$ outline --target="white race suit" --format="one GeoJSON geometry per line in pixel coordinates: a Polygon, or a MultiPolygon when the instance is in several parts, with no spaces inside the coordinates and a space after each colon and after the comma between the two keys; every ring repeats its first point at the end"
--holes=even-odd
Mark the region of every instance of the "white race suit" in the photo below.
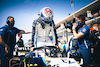
{"type": "Polygon", "coordinates": [[[57,45],[57,37],[55,27],[55,25],[53,21],[49,24],[45,24],[40,20],[42,19],[38,19],[34,21],[32,27],[33,28],[32,31],[32,43],[34,46],[35,47],[49,46],[55,46],[56,43],[57,45]],[[51,39],[49,35],[51,31],[52,33],[53,42],[51,39]]]}

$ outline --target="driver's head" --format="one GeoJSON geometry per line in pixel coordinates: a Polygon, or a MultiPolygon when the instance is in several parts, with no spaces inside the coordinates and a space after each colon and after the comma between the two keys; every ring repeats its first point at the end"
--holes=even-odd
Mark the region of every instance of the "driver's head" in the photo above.
{"type": "Polygon", "coordinates": [[[53,13],[51,9],[52,8],[46,7],[45,7],[41,9],[40,13],[40,17],[45,24],[50,24],[53,19],[53,13]]]}

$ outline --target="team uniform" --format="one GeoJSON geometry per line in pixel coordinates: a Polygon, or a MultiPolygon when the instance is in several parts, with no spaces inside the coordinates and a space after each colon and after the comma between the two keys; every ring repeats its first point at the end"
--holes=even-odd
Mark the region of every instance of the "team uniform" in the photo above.
{"type": "Polygon", "coordinates": [[[89,34],[90,30],[88,26],[86,25],[83,26],[83,27],[78,30],[78,32],[80,32],[84,34],[84,36],[82,36],[82,37],[78,39],[79,53],[80,54],[83,56],[84,64],[89,64],[90,63],[91,55],[90,43],[91,44],[89,41],[89,34]]]}
{"type": "Polygon", "coordinates": [[[8,28],[10,27],[6,25],[1,28],[0,29],[0,34],[2,37],[2,38],[6,44],[10,47],[10,54],[9,52],[6,56],[5,53],[6,55],[5,49],[0,43],[0,57],[1,63],[1,67],[7,67],[7,64],[6,63],[8,62],[7,57],[10,57],[8,58],[12,57],[12,53],[14,49],[14,47],[16,43],[16,34],[20,32],[21,30],[18,29],[14,27],[10,28],[8,28]]]}

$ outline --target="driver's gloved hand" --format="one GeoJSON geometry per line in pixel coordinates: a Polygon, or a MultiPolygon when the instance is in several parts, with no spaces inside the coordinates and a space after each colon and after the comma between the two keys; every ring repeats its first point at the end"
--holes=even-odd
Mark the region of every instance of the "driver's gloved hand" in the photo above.
{"type": "Polygon", "coordinates": [[[56,48],[60,48],[59,47],[56,43],[55,46],[56,48]]]}
{"type": "Polygon", "coordinates": [[[55,46],[59,51],[60,49],[60,48],[56,43],[55,46]]]}
{"type": "Polygon", "coordinates": [[[32,52],[33,52],[35,47],[31,47],[30,50],[32,52]]]}

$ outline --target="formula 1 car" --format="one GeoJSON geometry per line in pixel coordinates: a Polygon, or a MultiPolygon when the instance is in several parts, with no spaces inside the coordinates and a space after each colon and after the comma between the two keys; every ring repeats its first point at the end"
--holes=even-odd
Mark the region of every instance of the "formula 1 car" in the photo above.
{"type": "Polygon", "coordinates": [[[8,67],[70,67],[68,66],[73,67],[80,67],[80,65],[76,62],[77,61],[73,59],[75,58],[63,57],[58,57],[57,54],[58,56],[60,52],[58,51],[60,50],[56,50],[58,49],[54,46],[46,46],[42,47],[34,48],[34,51],[30,53],[31,52],[27,53],[24,57],[17,57],[13,58],[9,61],[9,65],[11,65],[8,67]],[[36,51],[38,50],[42,50],[41,49],[45,51],[41,52],[45,54],[45,55],[46,56],[42,57],[38,54],[40,53],[36,51]],[[49,55],[45,50],[48,50],[46,49],[50,50],[50,51],[49,55]]]}

